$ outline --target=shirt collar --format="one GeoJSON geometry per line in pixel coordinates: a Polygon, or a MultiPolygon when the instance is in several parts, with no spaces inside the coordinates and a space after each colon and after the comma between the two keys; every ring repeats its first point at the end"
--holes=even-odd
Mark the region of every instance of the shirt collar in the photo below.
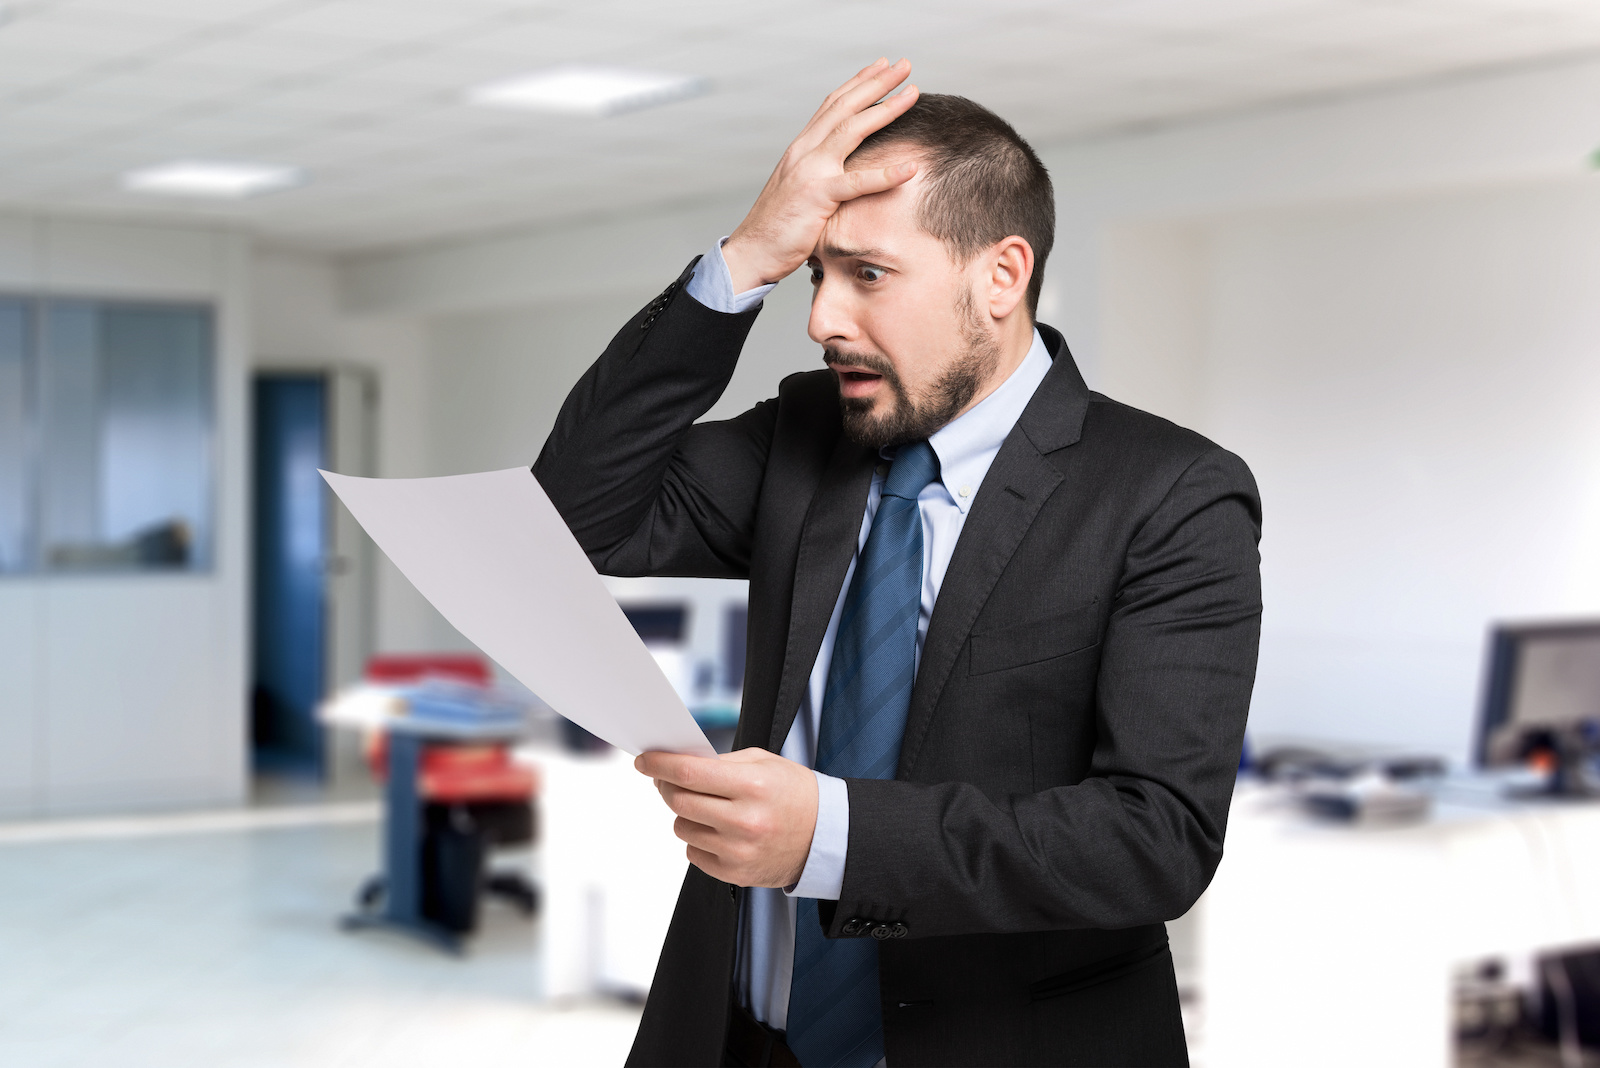
{"type": "Polygon", "coordinates": [[[964,515],[976,498],[978,488],[996,454],[1052,365],[1051,357],[1039,333],[1035,329],[1031,347],[1022,362],[996,390],[972,408],[930,436],[929,443],[940,460],[940,478],[954,504],[964,515]]]}

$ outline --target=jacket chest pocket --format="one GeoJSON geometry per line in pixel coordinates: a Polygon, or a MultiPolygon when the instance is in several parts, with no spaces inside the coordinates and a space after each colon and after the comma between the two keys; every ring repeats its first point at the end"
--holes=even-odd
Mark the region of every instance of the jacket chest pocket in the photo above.
{"type": "Polygon", "coordinates": [[[1033,664],[1078,652],[1100,644],[1102,628],[1097,598],[1089,603],[988,631],[973,633],[970,638],[971,653],[969,674],[980,675],[1033,664]]]}

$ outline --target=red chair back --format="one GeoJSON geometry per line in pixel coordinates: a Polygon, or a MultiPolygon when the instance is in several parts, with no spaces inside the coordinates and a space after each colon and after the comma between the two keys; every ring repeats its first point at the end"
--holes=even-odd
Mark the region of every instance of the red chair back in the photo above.
{"type": "Polygon", "coordinates": [[[464,653],[459,654],[385,654],[371,657],[366,665],[365,676],[368,682],[384,685],[396,685],[420,681],[429,677],[439,677],[488,687],[493,677],[488,661],[479,654],[464,653]]]}

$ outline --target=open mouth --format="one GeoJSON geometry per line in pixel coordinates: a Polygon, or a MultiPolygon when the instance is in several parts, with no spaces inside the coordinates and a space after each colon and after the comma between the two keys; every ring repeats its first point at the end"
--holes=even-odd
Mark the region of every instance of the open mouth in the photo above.
{"type": "Polygon", "coordinates": [[[854,362],[851,354],[832,352],[825,354],[824,362],[836,374],[841,398],[865,401],[876,397],[886,388],[895,389],[893,370],[887,365],[887,360],[880,362],[864,353],[859,357],[862,362],[854,362]]]}
{"type": "Polygon", "coordinates": [[[877,394],[880,389],[884,374],[859,368],[841,365],[830,365],[837,375],[841,397],[864,400],[877,394]]]}

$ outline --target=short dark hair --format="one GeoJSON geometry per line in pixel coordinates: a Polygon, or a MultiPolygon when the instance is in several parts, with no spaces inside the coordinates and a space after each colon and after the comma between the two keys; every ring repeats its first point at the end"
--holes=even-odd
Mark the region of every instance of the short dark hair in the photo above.
{"type": "Polygon", "coordinates": [[[1045,263],[1054,242],[1055,204],[1051,179],[1036,153],[1011,125],[991,111],[964,97],[941,94],[923,94],[900,118],[865,139],[850,158],[874,156],[891,147],[913,146],[923,158],[927,186],[917,214],[920,226],[945,243],[959,263],[1008,236],[1015,235],[1027,240],[1034,253],[1034,266],[1027,293],[1029,314],[1036,319],[1045,263]]]}

